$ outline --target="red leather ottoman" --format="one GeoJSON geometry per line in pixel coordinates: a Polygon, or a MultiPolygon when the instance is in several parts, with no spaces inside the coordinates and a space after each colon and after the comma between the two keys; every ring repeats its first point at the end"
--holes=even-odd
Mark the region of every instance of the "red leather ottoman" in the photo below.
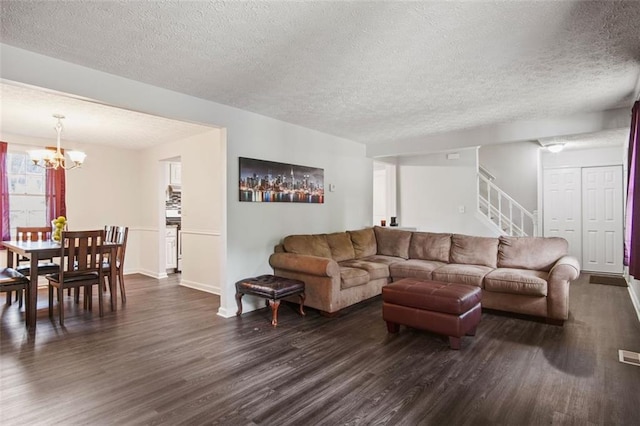
{"type": "Polygon", "coordinates": [[[450,349],[460,349],[461,337],[465,335],[475,335],[481,316],[481,289],[475,286],[406,278],[382,287],[383,309],[383,318],[387,323],[389,333],[398,333],[400,324],[449,336],[450,349]]]}

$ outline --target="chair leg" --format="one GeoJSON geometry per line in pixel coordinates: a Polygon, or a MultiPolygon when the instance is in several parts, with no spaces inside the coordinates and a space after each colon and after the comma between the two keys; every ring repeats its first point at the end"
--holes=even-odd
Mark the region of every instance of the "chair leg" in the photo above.
{"type": "MultiPolygon", "coordinates": [[[[49,317],[52,318],[53,316],[53,287],[50,283],[48,286],[49,306],[49,317]]],[[[60,303],[60,301],[57,302],[60,303]]]]}
{"type": "Polygon", "coordinates": [[[101,291],[100,286],[102,284],[98,283],[98,296],[99,312],[99,316],[102,317],[103,317],[104,313],[103,304],[103,291],[101,291]]]}
{"type": "Polygon", "coordinates": [[[126,303],[126,295],[124,281],[123,275],[123,271],[121,269],[119,270],[118,271],[118,279],[120,288],[121,296],[122,303],[126,303]]]}
{"type": "Polygon", "coordinates": [[[61,285],[58,289],[58,293],[59,301],[58,305],[59,315],[59,321],[61,326],[64,326],[64,303],[63,298],[64,294],[63,290],[65,289],[61,285]]]}
{"type": "Polygon", "coordinates": [[[105,289],[105,291],[109,290],[110,293],[111,289],[111,284],[110,277],[107,273],[103,278],[103,285],[105,289]]]}
{"type": "MultiPolygon", "coordinates": [[[[93,286],[92,285],[88,285],[84,287],[84,291],[87,296],[86,300],[87,304],[87,308],[88,310],[92,310],[92,290],[93,286]]],[[[98,285],[98,289],[100,292],[100,289],[98,285]]]]}
{"type": "MultiPolygon", "coordinates": [[[[89,285],[85,287],[85,291],[89,294],[89,299],[88,297],[87,302],[89,305],[89,309],[90,311],[93,310],[93,286],[91,285],[89,285]]],[[[98,291],[100,291],[100,286],[98,286],[98,291]]]]}

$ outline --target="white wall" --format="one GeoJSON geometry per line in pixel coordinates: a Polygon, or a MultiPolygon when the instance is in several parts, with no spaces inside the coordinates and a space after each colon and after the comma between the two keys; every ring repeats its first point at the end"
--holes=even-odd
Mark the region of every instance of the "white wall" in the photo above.
{"type": "Polygon", "coordinates": [[[527,141],[480,146],[479,151],[479,164],[487,169],[495,178],[494,183],[530,212],[538,209],[537,182],[539,166],[540,145],[536,142],[527,141]]]}
{"type": "Polygon", "coordinates": [[[398,158],[398,176],[399,226],[414,227],[421,231],[458,233],[483,236],[495,236],[495,233],[491,231],[476,218],[477,204],[476,176],[477,172],[477,148],[457,151],[461,157],[456,160],[446,160],[446,153],[433,154],[422,156],[404,157],[398,158]],[[460,208],[464,208],[464,212],[460,213],[460,208]]]}
{"type": "Polygon", "coordinates": [[[626,164],[624,160],[625,150],[623,146],[608,147],[585,149],[575,149],[565,150],[558,153],[551,153],[545,150],[541,154],[541,164],[542,168],[579,167],[590,167],[616,165],[624,165],[626,178],[626,164]]]}
{"type": "MultiPolygon", "coordinates": [[[[67,214],[70,230],[87,229],[101,229],[107,224],[135,226],[139,224],[139,210],[130,207],[139,203],[135,184],[138,180],[140,155],[138,151],[126,150],[112,147],[78,143],[64,144],[69,148],[73,148],[84,151],[88,156],[83,167],[66,172],[66,196],[67,214]]],[[[137,270],[140,264],[138,239],[135,231],[130,230],[125,270],[137,270]]],[[[51,145],[53,140],[2,133],[2,139],[10,144],[30,145],[39,147],[51,145]]],[[[3,265],[6,261],[5,256],[1,256],[3,265]]]]}
{"type": "Polygon", "coordinates": [[[143,249],[139,272],[158,278],[166,277],[165,230],[165,207],[168,159],[180,157],[182,168],[182,215],[183,266],[180,284],[218,294],[220,294],[222,270],[220,251],[222,244],[222,206],[224,205],[223,176],[224,169],[218,166],[224,163],[223,152],[223,132],[219,129],[213,129],[209,132],[146,149],[141,153],[140,176],[137,183],[139,196],[138,204],[141,215],[139,231],[140,245],[143,249]]]}
{"type": "Polygon", "coordinates": [[[285,235],[296,233],[320,233],[356,229],[372,225],[372,160],[365,157],[364,145],[259,116],[247,117],[247,121],[228,128],[227,159],[228,175],[227,188],[227,286],[222,315],[234,315],[235,309],[233,283],[243,278],[272,272],[267,260],[273,249],[285,235]],[[335,184],[335,192],[325,190],[325,204],[253,203],[239,201],[238,184],[239,180],[238,157],[246,157],[323,168],[325,187],[335,184]]]}
{"type": "MultiPolygon", "coordinates": [[[[221,304],[219,315],[230,316],[235,315],[234,282],[242,278],[272,271],[267,262],[274,246],[283,236],[294,233],[327,232],[357,228],[371,224],[372,198],[372,159],[366,158],[364,145],[223,105],[123,78],[5,45],[0,45],[1,77],[8,80],[32,85],[92,99],[110,105],[176,119],[222,127],[221,140],[227,139],[220,148],[226,161],[217,164],[218,158],[211,152],[206,151],[196,154],[208,160],[208,167],[220,169],[225,184],[219,189],[225,198],[220,220],[221,244],[227,248],[220,253],[211,252],[210,256],[219,256],[223,267],[220,280],[221,304]],[[324,205],[242,203],[238,201],[238,156],[269,160],[325,168],[325,185],[336,184],[336,192],[326,192],[324,205]]],[[[152,241],[142,239],[141,264],[154,266],[146,255],[157,248],[152,241]]],[[[146,162],[139,170],[148,179],[158,179],[162,172],[146,162]]],[[[156,205],[152,195],[147,194],[130,207],[156,205]]],[[[196,177],[185,175],[183,163],[183,188],[190,179],[200,179],[201,170],[195,170],[196,177]]],[[[140,223],[153,223],[154,219],[146,207],[140,223]]],[[[203,211],[194,204],[195,210],[186,213],[196,216],[203,211]]],[[[181,154],[184,163],[186,153],[181,154]]],[[[201,196],[209,195],[206,191],[201,196]]]]}

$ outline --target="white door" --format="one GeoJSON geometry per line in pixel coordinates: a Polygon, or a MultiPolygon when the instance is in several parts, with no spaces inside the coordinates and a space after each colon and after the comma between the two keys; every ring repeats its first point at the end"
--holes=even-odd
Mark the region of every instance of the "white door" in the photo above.
{"type": "Polygon", "coordinates": [[[582,169],[583,229],[583,247],[582,270],[618,274],[623,272],[623,210],[622,187],[622,166],[609,166],[607,167],[591,167],[582,169]]]}
{"type": "Polygon", "coordinates": [[[382,220],[386,220],[387,216],[386,212],[387,208],[386,201],[386,169],[376,169],[373,173],[373,225],[379,225],[382,220]]]}
{"type": "Polygon", "coordinates": [[[580,260],[582,255],[581,193],[581,168],[561,168],[557,169],[545,169],[543,176],[543,236],[557,236],[565,238],[569,244],[569,254],[580,260]]]}

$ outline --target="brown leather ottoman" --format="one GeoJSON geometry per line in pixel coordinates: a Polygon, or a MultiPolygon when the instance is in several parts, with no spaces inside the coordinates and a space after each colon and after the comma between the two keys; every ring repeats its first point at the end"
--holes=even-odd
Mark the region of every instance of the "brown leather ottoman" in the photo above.
{"type": "Polygon", "coordinates": [[[277,327],[277,318],[280,299],[290,296],[299,295],[300,299],[300,306],[299,311],[302,316],[306,315],[303,308],[305,297],[305,284],[303,281],[269,275],[264,275],[256,277],[244,279],[236,282],[236,299],[238,307],[237,316],[242,315],[242,304],[241,299],[244,294],[248,294],[261,297],[268,299],[267,304],[271,306],[272,312],[272,325],[277,327]]]}
{"type": "Polygon", "coordinates": [[[383,318],[387,323],[389,333],[398,333],[400,324],[449,336],[449,344],[452,349],[460,349],[461,337],[465,335],[475,335],[481,316],[481,289],[473,286],[460,284],[406,278],[390,284],[382,288],[383,308],[383,318]]]}

